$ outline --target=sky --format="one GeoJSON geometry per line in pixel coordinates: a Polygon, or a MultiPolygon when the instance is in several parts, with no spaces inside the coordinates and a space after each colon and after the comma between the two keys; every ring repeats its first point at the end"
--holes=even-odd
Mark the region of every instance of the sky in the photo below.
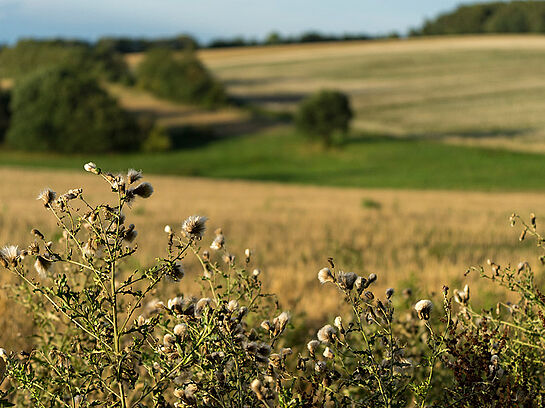
{"type": "Polygon", "coordinates": [[[0,0],[0,43],[12,43],[22,37],[62,37],[95,40],[102,36],[142,36],[149,37],[170,36],[182,33],[188,33],[205,43],[215,38],[240,36],[261,39],[273,30],[285,35],[294,35],[313,30],[328,34],[356,33],[385,34],[396,31],[404,35],[409,28],[417,27],[427,18],[433,17],[439,13],[450,10],[465,2],[458,0],[0,0]]]}

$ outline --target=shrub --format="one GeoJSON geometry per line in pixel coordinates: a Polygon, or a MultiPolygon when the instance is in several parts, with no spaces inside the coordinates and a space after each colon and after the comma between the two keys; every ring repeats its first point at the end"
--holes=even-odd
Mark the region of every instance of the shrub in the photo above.
{"type": "Polygon", "coordinates": [[[223,86],[215,80],[193,52],[187,52],[177,55],[167,49],[156,49],[147,53],[137,70],[137,82],[139,86],[160,97],[179,102],[203,104],[207,106],[216,106],[226,102],[226,96],[223,86]]]}
{"type": "Polygon", "coordinates": [[[172,143],[171,138],[169,134],[164,127],[158,125],[154,125],[149,133],[148,137],[144,140],[142,146],[142,150],[146,152],[161,152],[170,150],[172,147],[172,143]]]}
{"type": "MultiPolygon", "coordinates": [[[[84,168],[104,180],[113,197],[98,203],[89,202],[80,187],[59,195],[47,188],[40,195],[41,202],[63,231],[54,242],[37,229],[32,229],[33,241],[21,248],[9,244],[0,251],[0,265],[20,278],[12,293],[36,322],[35,347],[30,352],[0,351],[0,381],[9,378],[11,383],[0,389],[0,405],[48,407],[258,407],[424,407],[542,407],[545,378],[545,300],[529,262],[503,268],[491,260],[488,267],[473,268],[485,279],[505,287],[518,297],[512,302],[501,299],[496,307],[479,311],[472,307],[469,287],[452,291],[443,286],[441,301],[419,300],[407,289],[398,295],[391,287],[382,296],[372,290],[377,275],[364,276],[340,270],[331,258],[317,276],[321,284],[334,286],[351,311],[323,326],[303,348],[292,349],[285,339],[292,323],[290,313],[281,310],[273,297],[262,291],[261,271],[255,268],[253,251],[246,249],[241,263],[227,250],[222,230],[217,230],[208,250],[205,216],[188,216],[178,229],[165,226],[165,254],[148,268],[133,269],[129,259],[136,253],[137,227],[127,222],[125,214],[135,200],[152,196],[152,185],[140,181],[142,173],[131,169],[124,175],[105,173],[93,163],[87,163],[84,168]],[[186,293],[164,301],[155,297],[161,285],[174,285],[183,278],[188,256],[197,258],[202,292],[196,297],[186,293]]],[[[521,239],[534,234],[539,248],[545,249],[545,238],[537,230],[535,215],[528,224],[514,214],[511,222],[523,224],[521,239]]]]}
{"type": "Polygon", "coordinates": [[[297,128],[309,136],[309,137],[321,140],[326,146],[330,146],[333,141],[333,136],[336,131],[343,139],[349,128],[349,123],[353,116],[348,97],[344,94],[340,92],[334,91],[323,90],[306,98],[300,105],[295,118],[297,128]]]}
{"type": "Polygon", "coordinates": [[[0,143],[3,142],[5,134],[8,128],[10,118],[9,107],[10,93],[0,90],[0,143]]]}
{"type": "Polygon", "coordinates": [[[115,100],[102,89],[95,79],[62,67],[56,67],[35,73],[17,82],[13,90],[11,103],[12,119],[6,138],[9,145],[17,149],[64,152],[100,152],[137,149],[141,141],[141,135],[131,115],[121,109],[115,100]]]}

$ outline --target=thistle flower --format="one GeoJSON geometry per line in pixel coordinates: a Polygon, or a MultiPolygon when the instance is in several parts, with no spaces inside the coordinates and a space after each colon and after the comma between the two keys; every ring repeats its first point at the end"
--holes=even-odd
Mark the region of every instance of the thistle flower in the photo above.
{"type": "Polygon", "coordinates": [[[255,393],[258,400],[263,401],[264,401],[263,389],[262,384],[260,380],[256,378],[256,379],[253,380],[250,386],[250,387],[254,393],[255,393]]]}
{"type": "Polygon", "coordinates": [[[334,325],[339,331],[339,332],[343,333],[344,330],[342,324],[342,318],[341,316],[337,316],[334,321],[334,325]]]}
{"type": "Polygon", "coordinates": [[[37,229],[33,228],[31,231],[31,234],[35,235],[38,238],[43,240],[44,239],[44,235],[37,229]]]}
{"type": "Polygon", "coordinates": [[[223,248],[225,241],[223,234],[217,234],[215,238],[210,246],[211,249],[215,250],[219,250],[222,248],[223,248]]]}
{"type": "Polygon", "coordinates": [[[170,347],[174,345],[175,343],[175,337],[168,333],[164,335],[163,339],[163,343],[166,347],[170,347]]]}
{"type": "Polygon", "coordinates": [[[394,289],[392,288],[388,288],[386,291],[386,295],[387,299],[389,299],[393,296],[394,292],[394,289]]]}
{"type": "Polygon", "coordinates": [[[12,266],[16,266],[20,258],[22,253],[19,249],[18,246],[12,245],[8,245],[10,246],[4,246],[0,251],[0,258],[2,258],[7,264],[12,266]]]}
{"type": "Polygon", "coordinates": [[[93,173],[98,175],[102,172],[101,171],[96,165],[94,162],[89,162],[84,165],[84,167],[85,171],[93,173]]]}
{"type": "Polygon", "coordinates": [[[261,270],[256,268],[256,270],[255,268],[252,272],[252,275],[256,278],[261,274],[261,270]]]}
{"type": "Polygon", "coordinates": [[[324,343],[328,343],[333,340],[333,339],[336,334],[336,329],[332,326],[328,324],[323,327],[318,331],[317,336],[317,337],[319,341],[324,343]]]}
{"type": "Polygon", "coordinates": [[[424,320],[429,320],[430,314],[432,310],[433,306],[432,302],[429,300],[425,299],[417,302],[414,307],[418,315],[419,319],[424,320]]]}
{"type": "Polygon", "coordinates": [[[328,268],[322,268],[318,273],[318,278],[321,284],[323,284],[327,282],[335,282],[335,279],[330,269],[328,268]]]}
{"type": "Polygon", "coordinates": [[[136,195],[142,198],[148,198],[153,194],[154,190],[152,186],[149,182],[145,182],[140,184],[136,187],[132,189],[129,191],[133,193],[132,194],[136,195]]]}
{"type": "Polygon", "coordinates": [[[127,173],[127,180],[129,184],[129,185],[134,183],[142,178],[142,172],[134,169],[129,169],[127,173]]]}
{"type": "Polygon", "coordinates": [[[167,303],[168,309],[173,310],[173,311],[177,308],[182,306],[183,302],[183,298],[181,297],[175,297],[170,299],[169,299],[167,303]]]}
{"type": "Polygon", "coordinates": [[[185,276],[185,272],[182,264],[181,261],[177,261],[170,265],[170,266],[165,273],[167,278],[175,282],[179,281],[180,280],[185,276]]]}
{"type": "Polygon", "coordinates": [[[270,322],[269,320],[265,320],[261,322],[260,327],[269,332],[272,331],[273,327],[270,322]]]}
{"type": "Polygon", "coordinates": [[[189,217],[183,222],[182,227],[182,231],[187,238],[192,238],[201,240],[206,228],[205,224],[207,220],[207,218],[203,216],[194,215],[189,217]]]}
{"type": "Polygon", "coordinates": [[[238,307],[238,303],[237,301],[233,299],[234,300],[229,301],[227,305],[227,308],[231,313],[235,311],[238,307]]]}
{"type": "Polygon", "coordinates": [[[318,373],[322,373],[326,370],[327,366],[325,362],[323,361],[318,361],[315,365],[315,372],[318,373]]]}
{"type": "Polygon", "coordinates": [[[56,198],[56,192],[55,192],[48,188],[46,188],[38,195],[37,200],[41,200],[46,208],[50,206],[56,198]]]}
{"type": "Polygon", "coordinates": [[[377,279],[377,275],[373,273],[372,273],[368,276],[367,281],[368,285],[369,285],[376,281],[377,279]]]}
{"type": "Polygon", "coordinates": [[[273,319],[272,323],[273,327],[273,336],[277,336],[281,334],[285,329],[286,326],[290,319],[290,314],[287,312],[282,312],[280,315],[273,319]]]}
{"type": "Polygon", "coordinates": [[[320,343],[318,340],[312,340],[307,343],[307,348],[309,352],[311,357],[314,357],[317,349],[319,347],[320,343]]]}
{"type": "Polygon", "coordinates": [[[138,234],[136,230],[135,231],[135,226],[134,224],[130,224],[124,234],[123,238],[126,242],[130,243],[133,242],[137,235],[138,234]]]}
{"type": "Polygon", "coordinates": [[[40,276],[42,278],[46,278],[51,268],[52,262],[49,260],[39,255],[38,255],[34,264],[34,267],[40,276]]]}
{"type": "Polygon", "coordinates": [[[184,323],[179,323],[181,324],[177,324],[174,328],[173,331],[176,336],[181,337],[183,338],[187,332],[187,325],[184,323]]]}
{"type": "Polygon", "coordinates": [[[358,276],[353,272],[347,272],[349,273],[341,272],[338,275],[338,283],[340,288],[344,290],[352,290],[356,281],[358,276]]]}
{"type": "Polygon", "coordinates": [[[245,251],[246,262],[248,263],[250,260],[251,255],[252,251],[248,248],[246,248],[245,251]]]}
{"type": "Polygon", "coordinates": [[[336,356],[335,355],[332,350],[328,347],[326,347],[323,353],[323,356],[328,359],[332,359],[336,356]]]}
{"type": "Polygon", "coordinates": [[[202,313],[205,308],[211,306],[212,300],[209,298],[201,298],[197,303],[194,312],[195,317],[199,317],[202,316],[202,313]]]}
{"type": "Polygon", "coordinates": [[[164,230],[164,232],[168,234],[172,234],[173,233],[172,229],[170,225],[165,225],[164,230]]]}

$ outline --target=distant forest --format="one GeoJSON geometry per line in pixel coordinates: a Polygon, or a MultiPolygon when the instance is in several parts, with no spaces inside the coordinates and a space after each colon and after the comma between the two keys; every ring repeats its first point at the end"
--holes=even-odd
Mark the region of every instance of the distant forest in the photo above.
{"type": "MultiPolygon", "coordinates": [[[[336,35],[326,34],[315,31],[306,32],[300,35],[290,36],[285,36],[273,31],[263,39],[259,40],[238,36],[227,38],[217,38],[205,44],[199,43],[194,37],[186,34],[162,38],[108,37],[103,37],[94,43],[82,40],[58,39],[41,40],[21,39],[19,46],[35,46],[40,44],[47,47],[63,47],[84,49],[88,52],[111,53],[117,53],[122,54],[147,51],[156,48],[175,50],[194,50],[200,48],[218,48],[263,45],[269,45],[364,40],[371,40],[389,38],[398,38],[403,36],[397,32],[393,32],[383,35],[373,35],[362,33],[348,33],[336,35]]],[[[452,11],[441,14],[435,18],[428,20],[419,28],[412,29],[408,32],[409,36],[445,35],[491,33],[545,33],[545,1],[531,0],[519,0],[507,2],[496,2],[462,5],[452,11]]],[[[0,45],[0,49],[9,47],[0,45]]]]}
{"type": "Polygon", "coordinates": [[[410,35],[446,35],[492,33],[545,33],[545,1],[534,1],[528,0],[525,1],[497,2],[460,6],[454,11],[442,14],[433,19],[426,21],[420,29],[411,30],[410,35]]]}

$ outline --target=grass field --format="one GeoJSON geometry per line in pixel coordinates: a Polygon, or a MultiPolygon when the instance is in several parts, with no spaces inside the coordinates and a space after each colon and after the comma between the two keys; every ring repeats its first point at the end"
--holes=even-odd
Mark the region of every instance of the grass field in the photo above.
{"type": "MultiPolygon", "coordinates": [[[[444,283],[456,287],[461,285],[467,266],[485,264],[488,257],[503,265],[528,260],[534,268],[539,268],[532,242],[518,243],[519,229],[509,227],[508,216],[515,210],[526,217],[533,210],[539,218],[545,216],[545,193],[484,193],[386,190],[382,189],[348,189],[290,186],[272,183],[225,181],[159,176],[148,177],[157,191],[150,199],[138,201],[128,219],[138,227],[139,264],[148,265],[165,251],[166,235],[162,228],[168,223],[178,230],[183,219],[192,214],[201,214],[210,217],[209,230],[203,242],[206,247],[212,241],[214,228],[222,227],[227,238],[227,247],[241,260],[246,246],[255,251],[253,267],[262,267],[267,289],[279,294],[282,304],[297,312],[306,312],[312,323],[334,313],[343,300],[331,288],[321,287],[316,278],[317,271],[326,264],[327,257],[332,256],[341,268],[367,274],[374,272],[379,275],[378,288],[379,293],[391,285],[401,291],[406,285],[423,294],[439,290],[444,283]],[[318,309],[314,306],[318,300],[322,306],[318,309]]],[[[46,185],[59,192],[83,185],[86,198],[94,202],[108,190],[100,178],[83,172],[17,170],[1,168],[2,188],[0,199],[0,243],[26,245],[31,242],[30,228],[37,227],[50,239],[55,238],[55,223],[35,197],[46,185]]],[[[166,296],[176,293],[195,293],[196,287],[192,282],[199,270],[199,266],[190,264],[187,268],[187,277],[180,285],[164,284],[156,295],[166,296]]],[[[3,333],[17,334],[15,327],[21,321],[3,320],[0,324],[3,333]]],[[[476,275],[469,278],[482,302],[487,302],[489,292],[477,290],[476,275]]],[[[6,300],[6,291],[0,291],[1,309],[12,304],[6,300]]]]}
{"type": "Polygon", "coordinates": [[[542,155],[463,146],[450,146],[434,141],[361,136],[352,138],[346,146],[326,151],[317,145],[313,145],[288,127],[262,131],[245,136],[225,139],[189,149],[157,154],[98,155],[73,157],[0,151],[0,165],[62,168],[80,170],[81,163],[92,160],[102,163],[104,167],[116,170],[131,167],[141,168],[150,173],[220,178],[248,179],[334,186],[433,189],[496,190],[544,190],[545,168],[542,155]]]}

